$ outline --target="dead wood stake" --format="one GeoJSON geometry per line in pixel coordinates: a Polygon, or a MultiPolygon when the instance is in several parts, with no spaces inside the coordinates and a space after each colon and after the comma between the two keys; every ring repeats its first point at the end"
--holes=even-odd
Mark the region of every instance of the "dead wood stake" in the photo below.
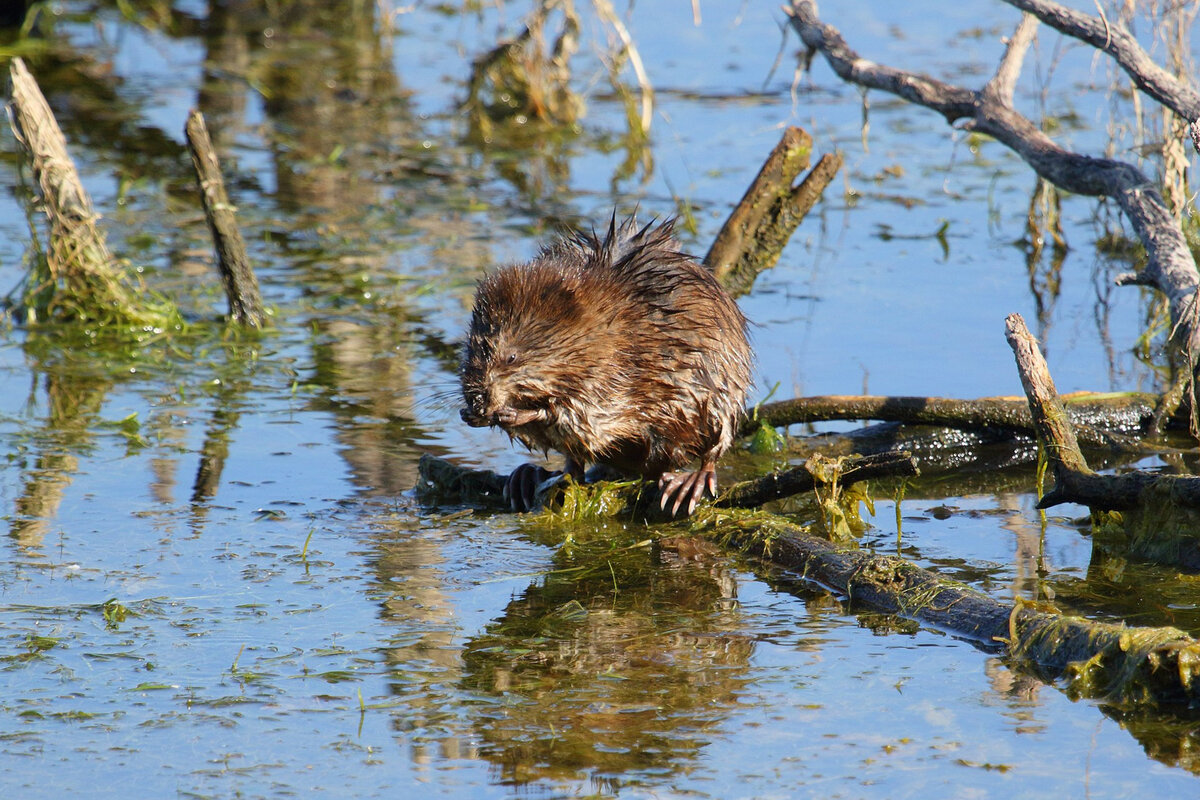
{"type": "Polygon", "coordinates": [[[218,259],[218,267],[224,283],[228,300],[230,320],[250,328],[263,328],[267,318],[262,303],[258,283],[246,254],[244,242],[236,223],[234,208],[228,200],[217,157],[201,113],[194,109],[189,115],[185,129],[188,146],[199,183],[207,222],[213,237],[218,259]]]}

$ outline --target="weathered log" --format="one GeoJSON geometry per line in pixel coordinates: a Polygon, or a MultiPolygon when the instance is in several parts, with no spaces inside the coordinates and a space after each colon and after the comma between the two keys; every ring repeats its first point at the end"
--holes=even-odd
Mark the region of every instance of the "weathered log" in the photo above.
{"type": "MultiPolygon", "coordinates": [[[[840,420],[872,420],[968,429],[1031,434],[1035,432],[1027,401],[1018,397],[1004,397],[969,399],[909,396],[832,395],[796,398],[762,404],[742,424],[741,435],[749,435],[762,423],[775,427],[814,422],[840,420]]],[[[1080,439],[1091,445],[1142,448],[1134,441],[1113,432],[1136,433],[1148,423],[1155,411],[1155,397],[1140,393],[1100,393],[1078,392],[1064,398],[1072,422],[1080,427],[1080,439]]]]}
{"type": "Polygon", "coordinates": [[[1062,189],[1076,194],[1111,197],[1118,203],[1146,249],[1149,262],[1132,282],[1156,287],[1167,299],[1171,323],[1170,342],[1182,353],[1193,372],[1200,357],[1200,307],[1197,302],[1200,273],[1183,234],[1155,185],[1135,167],[1123,162],[1084,156],[1059,147],[1034,123],[1014,110],[1012,103],[1013,89],[1023,58],[1035,32],[1036,18],[1026,15],[1011,38],[997,72],[982,90],[975,91],[863,59],[848,46],[838,31],[820,20],[813,0],[793,0],[786,10],[790,23],[810,50],[820,52],[838,75],[847,82],[884,91],[941,113],[949,123],[990,136],[1016,152],[1042,177],[1062,189]]]}
{"type": "Polygon", "coordinates": [[[983,648],[1003,652],[1011,663],[1049,679],[1068,678],[1068,689],[1077,695],[1137,701],[1188,703],[1200,700],[1200,642],[1175,628],[1133,628],[1052,613],[1026,604],[1005,605],[975,590],[940,577],[901,558],[837,546],[787,522],[743,522],[713,517],[705,534],[725,544],[757,556],[805,584],[818,586],[845,598],[853,608],[900,615],[967,640],[983,648]]]}
{"type": "Polygon", "coordinates": [[[186,138],[200,189],[207,222],[213,238],[217,256],[217,263],[227,295],[230,321],[249,328],[261,328],[266,325],[267,316],[262,303],[258,283],[245,250],[245,245],[237,225],[234,208],[229,202],[216,153],[211,142],[203,116],[197,109],[189,113],[185,128],[186,138]]]}
{"type": "Polygon", "coordinates": [[[38,85],[20,58],[14,58],[10,65],[10,123],[29,160],[37,189],[37,205],[49,221],[46,247],[39,252],[25,287],[22,312],[30,323],[52,319],[98,322],[108,325],[163,326],[175,311],[168,303],[133,288],[108,247],[91,200],[81,182],[60,127],[38,85]]]}
{"type": "Polygon", "coordinates": [[[774,266],[795,229],[815,204],[842,164],[841,155],[824,155],[798,185],[793,185],[800,173],[809,167],[812,141],[808,133],[798,127],[789,127],[765,161],[759,172],[720,230],[704,259],[704,263],[731,293],[738,295],[747,292],[759,273],[774,266]]]}

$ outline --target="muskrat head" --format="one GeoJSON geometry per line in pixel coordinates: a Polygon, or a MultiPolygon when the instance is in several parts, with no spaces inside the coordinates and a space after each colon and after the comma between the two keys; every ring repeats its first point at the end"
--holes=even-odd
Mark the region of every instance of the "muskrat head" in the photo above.
{"type": "Polygon", "coordinates": [[[528,264],[504,268],[484,278],[478,289],[460,369],[462,390],[465,406],[460,415],[467,424],[478,427],[498,426],[509,432],[529,424],[554,422],[556,405],[570,391],[571,371],[569,366],[575,359],[579,305],[562,272],[540,258],[528,264]]]}

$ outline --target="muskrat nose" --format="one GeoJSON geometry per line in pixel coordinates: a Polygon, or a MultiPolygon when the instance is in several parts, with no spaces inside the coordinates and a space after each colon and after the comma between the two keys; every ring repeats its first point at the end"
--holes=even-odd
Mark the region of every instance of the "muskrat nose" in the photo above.
{"type": "Polygon", "coordinates": [[[474,427],[485,427],[491,423],[487,418],[477,414],[469,407],[465,407],[460,410],[460,416],[467,425],[474,427]]]}

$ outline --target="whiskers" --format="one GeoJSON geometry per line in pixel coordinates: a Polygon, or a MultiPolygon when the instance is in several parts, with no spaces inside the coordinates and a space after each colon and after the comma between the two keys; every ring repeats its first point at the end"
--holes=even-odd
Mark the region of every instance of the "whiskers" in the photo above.
{"type": "Polygon", "coordinates": [[[425,385],[413,401],[413,416],[420,421],[439,422],[458,421],[460,409],[465,406],[460,385],[456,380],[448,381],[425,385]]]}

